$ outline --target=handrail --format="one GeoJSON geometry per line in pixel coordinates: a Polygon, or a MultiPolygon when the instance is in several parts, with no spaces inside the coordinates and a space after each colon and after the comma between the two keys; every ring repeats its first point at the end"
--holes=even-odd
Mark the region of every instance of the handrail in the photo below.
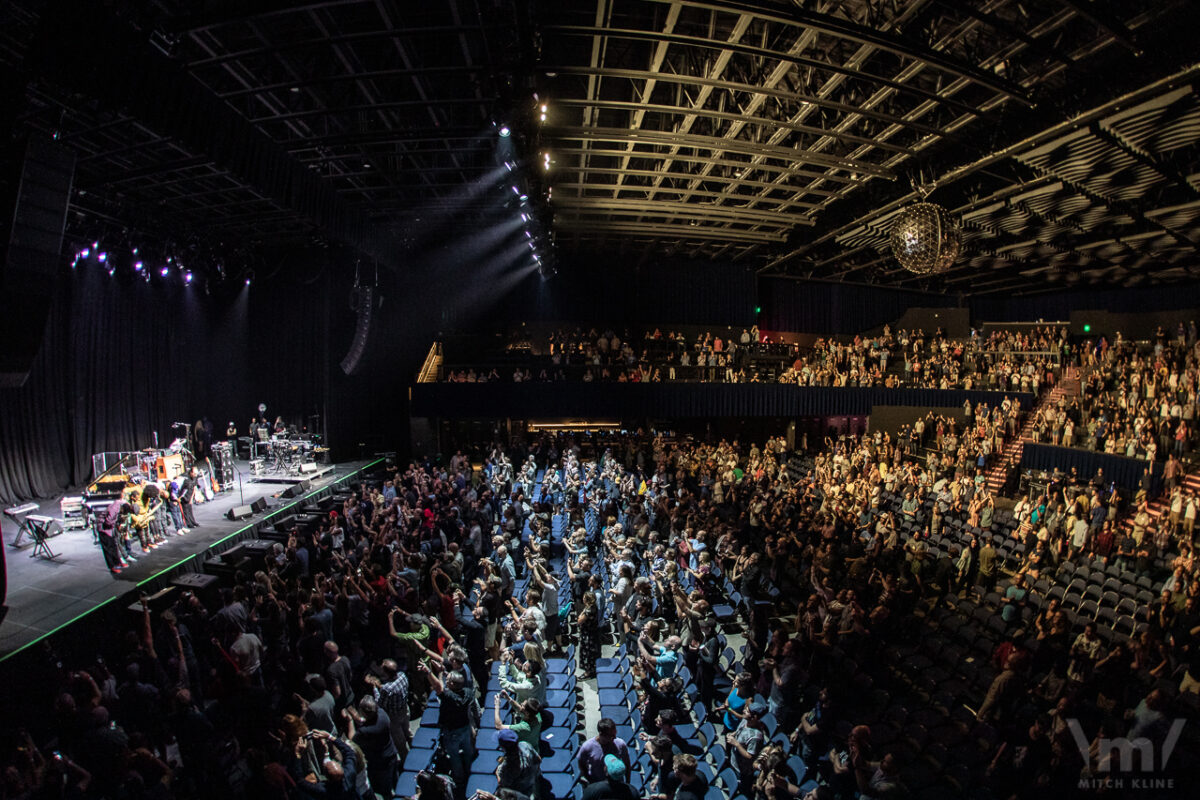
{"type": "Polygon", "coordinates": [[[434,340],[424,360],[421,368],[417,376],[417,383],[434,383],[438,381],[439,377],[438,373],[442,360],[442,343],[434,340]]]}

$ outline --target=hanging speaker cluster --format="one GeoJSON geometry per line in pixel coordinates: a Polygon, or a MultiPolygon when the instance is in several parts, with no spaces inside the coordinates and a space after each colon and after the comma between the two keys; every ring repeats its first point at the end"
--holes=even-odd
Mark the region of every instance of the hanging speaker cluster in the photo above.
{"type": "Polygon", "coordinates": [[[942,273],[949,268],[960,253],[962,241],[961,229],[956,225],[946,209],[934,203],[920,202],[904,209],[895,217],[890,234],[890,245],[892,253],[904,269],[919,275],[942,273]]]}
{"type": "Polygon", "coordinates": [[[354,290],[352,301],[357,317],[357,323],[354,337],[349,350],[340,365],[344,373],[348,375],[354,374],[365,351],[368,339],[375,300],[374,287],[365,285],[357,285],[354,290]]]}

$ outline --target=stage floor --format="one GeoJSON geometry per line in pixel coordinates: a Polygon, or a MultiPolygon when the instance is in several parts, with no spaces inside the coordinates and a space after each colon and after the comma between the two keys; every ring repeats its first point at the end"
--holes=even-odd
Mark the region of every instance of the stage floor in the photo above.
{"type": "MultiPolygon", "coordinates": [[[[302,503],[304,496],[291,499],[279,497],[292,482],[252,482],[244,477],[241,496],[237,488],[217,495],[212,501],[193,507],[198,526],[183,536],[169,536],[165,544],[143,557],[135,544],[136,564],[115,577],[109,572],[90,529],[68,530],[47,540],[55,559],[31,558],[33,547],[27,537],[17,549],[9,545],[17,535],[16,524],[3,518],[3,543],[7,572],[7,614],[0,623],[0,659],[102,605],[133,590],[140,583],[187,560],[195,554],[285,508],[302,503]],[[270,509],[246,520],[230,521],[223,516],[233,506],[242,504],[268,497],[270,509]]],[[[383,459],[371,459],[335,464],[331,470],[312,481],[310,493],[325,488],[383,459]]],[[[39,514],[60,518],[59,498],[42,502],[39,514]]],[[[238,463],[245,476],[250,476],[248,463],[238,463]]]]}

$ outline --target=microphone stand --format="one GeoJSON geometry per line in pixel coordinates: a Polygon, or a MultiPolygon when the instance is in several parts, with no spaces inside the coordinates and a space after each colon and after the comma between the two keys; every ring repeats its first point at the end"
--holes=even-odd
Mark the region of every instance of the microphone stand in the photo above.
{"type": "Polygon", "coordinates": [[[239,499],[239,505],[245,505],[244,500],[244,496],[242,482],[242,474],[237,464],[236,454],[230,461],[233,468],[238,477],[239,499]]]}

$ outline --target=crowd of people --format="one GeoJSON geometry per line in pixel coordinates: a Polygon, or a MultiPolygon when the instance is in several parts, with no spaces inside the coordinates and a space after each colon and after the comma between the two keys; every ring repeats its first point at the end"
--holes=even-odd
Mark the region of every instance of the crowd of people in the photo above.
{"type": "MultiPolygon", "coordinates": [[[[136,625],[89,660],[70,662],[47,652],[45,714],[9,744],[1,797],[390,797],[427,702],[436,696],[440,755],[417,775],[418,796],[428,800],[463,799],[478,741],[483,714],[493,715],[500,760],[493,797],[550,799],[539,769],[548,657],[574,645],[581,681],[595,678],[600,660],[622,644],[636,671],[641,724],[623,739],[608,718],[582,734],[576,760],[587,800],[701,800],[711,794],[707,771],[734,770],[737,786],[720,786],[723,797],[894,798],[920,793],[906,782],[938,751],[911,707],[947,704],[943,733],[982,743],[961,782],[993,798],[1075,793],[1086,777],[1103,793],[1112,755],[1096,744],[1117,735],[1163,743],[1180,700],[1199,691],[1200,579],[1184,527],[1135,520],[1130,548],[1117,524],[1122,510],[1104,486],[1066,485],[1045,501],[1018,506],[1008,528],[970,461],[928,462],[913,458],[908,439],[829,441],[814,454],[791,454],[781,437],[760,446],[616,435],[600,442],[551,437],[488,449],[481,470],[464,454],[409,465],[346,499],[312,531],[297,531],[259,564],[238,572],[215,603],[190,593],[157,612],[144,603],[136,625]],[[957,619],[998,635],[988,653],[996,671],[977,698],[967,691],[944,702],[898,681],[896,660],[939,635],[949,604],[985,614],[957,619]],[[1135,609],[1143,629],[1123,638],[1046,590],[1052,576],[1081,564],[1112,564],[1155,582],[1155,599],[1135,609]],[[498,669],[504,707],[482,708],[483,690],[498,669]],[[732,660],[724,651],[735,624],[746,642],[732,660]],[[864,685],[883,689],[886,709],[871,708],[864,685]],[[1170,559],[1170,574],[1153,574],[1154,556],[1170,559]],[[720,733],[701,742],[701,724],[720,733]],[[646,770],[634,791],[631,771],[646,770]]],[[[940,670],[967,666],[951,658],[940,670]]]]}
{"type": "Polygon", "coordinates": [[[1160,329],[1153,341],[1139,345],[1118,336],[1112,344],[1102,337],[1085,351],[1083,380],[1079,397],[1038,412],[1033,431],[1034,440],[1149,460],[1166,460],[1170,453],[1179,458],[1192,453],[1197,440],[1191,428],[1196,417],[1198,385],[1197,364],[1200,359],[1194,325],[1186,329],[1181,324],[1175,337],[1169,337],[1160,329]]]}
{"type": "Polygon", "coordinates": [[[771,341],[755,327],[719,332],[706,331],[691,338],[677,331],[647,330],[632,338],[629,331],[562,329],[550,333],[547,342],[537,349],[522,341],[518,362],[505,367],[483,367],[449,364],[444,374],[447,382],[539,382],[571,380],[632,383],[687,381],[734,383],[776,382],[809,386],[903,387],[1031,392],[1035,395],[1057,380],[1061,366],[1074,352],[1064,329],[1038,328],[1028,332],[1001,330],[955,340],[938,329],[931,336],[922,331],[892,330],[887,325],[881,334],[844,339],[822,338],[804,346],[771,341]]]}
{"type": "Polygon", "coordinates": [[[922,331],[892,330],[886,325],[881,335],[873,337],[858,336],[849,341],[818,340],[807,354],[798,354],[793,364],[780,378],[781,382],[812,386],[874,386],[1006,391],[1039,393],[1043,387],[1054,382],[1063,359],[1071,357],[1071,349],[1065,330],[1037,329],[1031,333],[997,330],[985,337],[975,332],[967,339],[953,339],[937,329],[931,336],[922,331]]]}

